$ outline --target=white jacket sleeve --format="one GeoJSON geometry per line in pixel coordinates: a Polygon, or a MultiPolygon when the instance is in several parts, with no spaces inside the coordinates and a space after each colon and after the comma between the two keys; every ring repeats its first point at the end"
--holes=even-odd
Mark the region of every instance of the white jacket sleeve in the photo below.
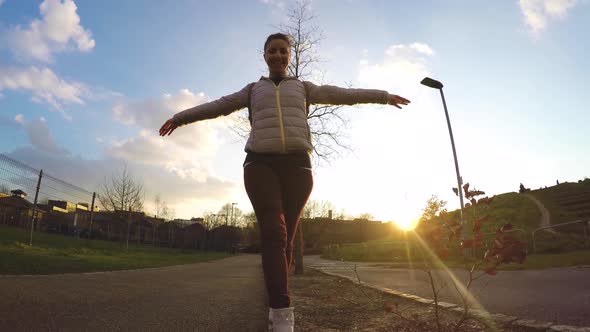
{"type": "Polygon", "coordinates": [[[249,88],[250,84],[239,91],[222,97],[216,100],[199,105],[185,110],[175,114],[173,118],[179,126],[202,120],[215,118],[224,115],[228,115],[235,111],[248,106],[248,94],[250,90],[249,88]]]}
{"type": "Polygon", "coordinates": [[[346,88],[336,87],[338,86],[324,85],[319,86],[307,81],[302,82],[306,87],[308,94],[307,98],[310,103],[315,104],[340,105],[351,105],[365,103],[369,103],[388,104],[389,92],[382,90],[368,89],[346,88]]]}

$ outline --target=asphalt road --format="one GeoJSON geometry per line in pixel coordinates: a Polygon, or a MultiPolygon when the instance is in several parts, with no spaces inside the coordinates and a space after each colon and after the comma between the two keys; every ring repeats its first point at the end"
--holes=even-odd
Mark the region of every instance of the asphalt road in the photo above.
{"type": "MultiPolygon", "coordinates": [[[[590,326],[590,268],[561,268],[557,269],[518,271],[501,271],[495,276],[490,277],[486,276],[475,281],[470,289],[475,293],[485,285],[484,289],[475,299],[480,303],[472,302],[475,306],[493,313],[500,313],[526,319],[532,319],[566,325],[583,326],[590,326]]],[[[433,298],[431,286],[427,275],[424,271],[381,267],[377,264],[365,263],[357,263],[357,273],[361,281],[429,299],[433,298]]],[[[322,260],[317,256],[306,256],[306,263],[333,273],[356,277],[351,263],[326,260],[322,260]]],[[[441,301],[458,304],[462,303],[454,287],[444,287],[440,294],[441,301]]],[[[465,283],[468,279],[467,271],[451,270],[456,278],[465,283]]],[[[442,284],[450,279],[449,274],[445,272],[440,272],[435,280],[442,280],[442,284]]]]}
{"type": "MultiPolygon", "coordinates": [[[[259,255],[240,255],[218,261],[154,269],[83,274],[37,276],[0,276],[0,331],[69,331],[265,331],[268,312],[259,255]]],[[[481,306],[491,312],[569,325],[590,326],[590,269],[571,268],[537,271],[503,271],[491,278],[486,290],[477,297],[481,306]]],[[[427,298],[433,297],[425,272],[386,268],[367,263],[358,264],[357,272],[362,281],[427,298]]],[[[318,256],[305,256],[305,262],[308,267],[313,266],[344,275],[355,276],[348,263],[321,260],[318,256]]],[[[448,287],[441,292],[442,301],[460,303],[453,290],[448,287]]],[[[459,280],[466,280],[465,274],[460,271],[453,271],[459,280]]],[[[476,291],[482,284],[478,280],[473,287],[476,291]]]]}
{"type": "Polygon", "coordinates": [[[258,255],[240,255],[217,261],[154,269],[85,274],[34,276],[0,276],[0,331],[196,331],[266,331],[268,312],[260,259],[258,255]]]}

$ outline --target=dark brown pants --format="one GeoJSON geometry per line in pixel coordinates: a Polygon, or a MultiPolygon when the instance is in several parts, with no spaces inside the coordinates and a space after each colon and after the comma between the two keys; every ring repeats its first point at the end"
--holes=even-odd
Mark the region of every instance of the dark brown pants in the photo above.
{"type": "Polygon", "coordinates": [[[246,190],[255,212],[261,235],[262,264],[270,307],[275,309],[290,307],[290,300],[288,286],[288,276],[292,261],[293,245],[295,233],[301,213],[310,195],[313,185],[312,170],[288,163],[288,159],[278,159],[271,162],[256,162],[247,163],[244,167],[244,181],[246,190]]]}

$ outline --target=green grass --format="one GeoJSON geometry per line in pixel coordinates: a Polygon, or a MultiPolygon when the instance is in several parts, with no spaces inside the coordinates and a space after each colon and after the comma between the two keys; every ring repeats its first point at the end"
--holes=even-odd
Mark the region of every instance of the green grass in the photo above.
{"type": "MultiPolygon", "coordinates": [[[[586,266],[590,265],[590,250],[582,250],[578,251],[575,251],[563,253],[547,254],[534,254],[528,255],[524,263],[520,264],[516,263],[504,264],[498,266],[497,270],[529,270],[555,268],[565,267],[586,266]]],[[[473,263],[455,260],[455,261],[444,262],[446,266],[452,268],[461,268],[470,267],[473,263]]]]}
{"type": "MultiPolygon", "coordinates": [[[[580,250],[564,253],[528,255],[524,263],[520,264],[515,263],[499,265],[497,270],[528,270],[567,267],[580,266],[590,266],[590,250],[580,250]]],[[[421,269],[428,267],[436,266],[438,264],[425,264],[421,258],[414,258],[411,264],[407,259],[400,259],[392,256],[390,260],[364,260],[360,257],[356,255],[349,255],[343,253],[344,261],[368,262],[391,263],[385,265],[386,267],[399,268],[406,268],[421,269]]],[[[469,268],[474,262],[454,259],[445,261],[444,265],[449,268],[469,268]]],[[[322,258],[331,259],[337,259],[327,255],[322,255],[322,258]]]]}
{"type": "Polygon", "coordinates": [[[231,255],[224,253],[174,249],[130,244],[127,251],[124,243],[105,241],[80,239],[72,237],[34,232],[33,247],[29,246],[29,232],[25,230],[6,226],[0,226],[0,274],[49,274],[123,270],[167,266],[207,261],[224,258],[231,255]]]}
{"type": "Polygon", "coordinates": [[[513,270],[536,269],[556,268],[561,267],[582,266],[586,266],[590,265],[590,250],[582,250],[578,251],[563,253],[547,254],[529,255],[524,263],[525,264],[510,264],[501,266],[501,270],[513,270]]]}

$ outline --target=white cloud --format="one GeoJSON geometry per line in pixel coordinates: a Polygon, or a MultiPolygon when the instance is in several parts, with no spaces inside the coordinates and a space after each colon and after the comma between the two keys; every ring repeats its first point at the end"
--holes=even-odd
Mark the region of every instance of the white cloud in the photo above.
{"type": "Polygon", "coordinates": [[[578,0],[519,0],[519,5],[523,14],[525,19],[525,23],[533,35],[537,37],[546,29],[548,21],[551,19],[564,19],[568,11],[577,4],[578,0]]]}
{"type": "Polygon", "coordinates": [[[17,114],[14,119],[16,123],[26,130],[31,145],[36,149],[41,152],[63,156],[69,153],[65,150],[57,145],[52,135],[48,126],[47,121],[44,117],[30,121],[26,121],[24,115],[20,114],[17,114]]]}
{"type": "Polygon", "coordinates": [[[142,181],[146,190],[146,206],[148,206],[156,193],[160,193],[170,207],[175,209],[178,217],[200,216],[207,211],[217,211],[222,205],[243,195],[243,188],[241,184],[217,175],[213,166],[220,145],[224,123],[223,119],[200,122],[179,128],[173,135],[163,138],[158,136],[158,129],[164,121],[180,110],[205,102],[207,99],[203,93],[196,94],[183,89],[176,94],[164,96],[158,99],[116,105],[112,110],[112,115],[116,120],[129,125],[129,129],[125,133],[132,131],[134,127],[139,127],[138,135],[110,141],[100,136],[95,140],[104,147],[104,157],[92,160],[74,156],[56,143],[51,133],[49,120],[41,118],[28,122],[21,113],[9,119],[0,114],[0,126],[17,126],[26,130],[31,146],[18,149],[6,155],[37,168],[42,168],[54,176],[91,191],[97,190],[104,179],[120,171],[125,163],[136,177],[142,181]]]}
{"type": "Polygon", "coordinates": [[[14,120],[15,120],[16,123],[20,125],[24,125],[24,116],[21,114],[17,114],[19,115],[16,115],[14,120]]]}
{"type": "Polygon", "coordinates": [[[53,54],[70,50],[75,49],[82,52],[88,52],[94,48],[95,42],[92,38],[91,32],[80,25],[80,18],[77,13],[77,7],[73,0],[45,0],[40,6],[41,19],[33,19],[27,27],[23,27],[18,25],[9,28],[4,37],[6,46],[21,60],[27,60],[31,59],[46,62],[53,62],[53,54]]]}
{"type": "Polygon", "coordinates": [[[1,7],[4,2],[4,0],[0,0],[0,5],[1,7]]]}
{"type": "MultiPolygon", "coordinates": [[[[218,209],[210,206],[213,201],[217,205],[224,195],[238,191],[239,186],[233,182],[225,180],[217,176],[213,167],[214,159],[223,140],[221,133],[225,127],[223,119],[204,121],[179,128],[170,136],[160,137],[158,131],[161,125],[169,118],[179,111],[206,102],[208,98],[202,93],[195,93],[184,89],[175,94],[167,94],[158,99],[153,99],[136,102],[129,102],[116,104],[111,111],[113,118],[117,121],[132,127],[139,127],[138,135],[113,141],[105,148],[105,153],[109,159],[120,160],[153,170],[153,174],[149,174],[149,182],[155,181],[160,191],[174,183],[178,186],[200,187],[205,186],[213,193],[219,192],[220,196],[207,196],[205,192],[182,197],[174,196],[180,213],[199,203],[207,209],[218,209]],[[159,181],[163,177],[167,178],[169,182],[159,181]]],[[[155,184],[149,186],[156,188],[155,184]]]]}
{"type": "Polygon", "coordinates": [[[167,119],[180,110],[188,108],[205,102],[207,99],[203,93],[195,94],[186,89],[182,89],[176,95],[166,94],[158,99],[151,99],[138,102],[120,103],[114,106],[112,110],[112,114],[117,121],[130,125],[137,125],[146,128],[156,129],[167,119]]]}
{"type": "Polygon", "coordinates": [[[368,61],[366,56],[360,60],[359,72],[358,79],[360,83],[367,87],[382,89],[399,94],[411,99],[417,92],[420,87],[417,83],[424,77],[429,75],[428,62],[435,53],[429,45],[416,42],[411,44],[398,44],[390,46],[385,50],[382,62],[373,64],[368,61]]]}
{"type": "Polygon", "coordinates": [[[159,142],[167,141],[164,149],[170,149],[171,145],[190,152],[196,156],[209,156],[213,154],[221,142],[217,131],[224,126],[222,119],[199,122],[179,128],[170,136],[159,138],[158,131],[160,126],[177,112],[207,102],[207,97],[202,93],[194,93],[184,88],[174,95],[167,94],[159,99],[130,103],[121,103],[114,106],[112,112],[114,119],[124,124],[137,126],[142,128],[141,137],[123,142],[119,142],[118,147],[138,143],[139,138],[144,144],[148,144],[154,149],[160,148],[159,142]]]}
{"type": "Polygon", "coordinates": [[[88,88],[84,84],[77,82],[70,82],[60,79],[50,68],[39,68],[31,65],[29,68],[6,68],[0,67],[0,91],[7,90],[24,90],[29,91],[32,95],[32,100],[39,103],[43,102],[51,105],[57,110],[61,111],[67,119],[69,117],[63,111],[63,105],[67,103],[84,104],[82,97],[89,94],[88,88]]]}
{"type": "Polygon", "coordinates": [[[278,7],[279,9],[283,9],[285,6],[285,1],[279,0],[260,0],[260,2],[264,4],[278,7]]]}
{"type": "Polygon", "coordinates": [[[214,158],[220,143],[219,134],[223,122],[218,120],[203,122],[180,128],[171,136],[164,138],[158,136],[157,130],[163,121],[179,110],[192,106],[191,102],[200,103],[205,100],[204,94],[192,94],[186,89],[177,94],[165,96],[158,100],[118,105],[118,115],[130,123],[141,128],[138,134],[134,137],[107,142],[104,138],[97,138],[98,142],[104,146],[105,157],[95,160],[87,160],[73,155],[56,144],[52,136],[46,120],[42,118],[27,122],[22,114],[16,115],[13,122],[27,131],[31,147],[18,149],[7,155],[34,167],[42,168],[54,176],[91,191],[97,190],[103,180],[120,171],[122,165],[126,164],[136,177],[142,181],[146,190],[146,207],[156,193],[160,193],[170,207],[176,209],[176,216],[183,217],[200,216],[206,211],[215,211],[224,204],[233,199],[243,191],[241,184],[217,176],[213,168],[214,158]]]}

